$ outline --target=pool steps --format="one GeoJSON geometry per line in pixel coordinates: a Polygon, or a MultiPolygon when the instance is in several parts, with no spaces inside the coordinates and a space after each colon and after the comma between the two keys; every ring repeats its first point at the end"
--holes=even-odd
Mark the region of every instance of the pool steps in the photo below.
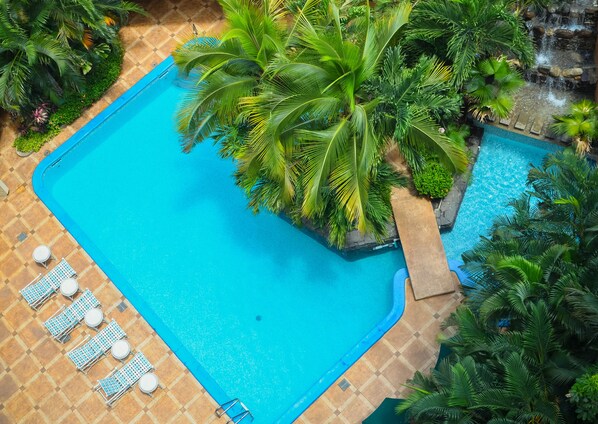
{"type": "Polygon", "coordinates": [[[226,414],[230,417],[226,424],[237,424],[244,420],[245,418],[250,417],[253,422],[253,416],[247,407],[237,398],[228,401],[220,405],[215,411],[216,416],[219,418],[226,414]]]}

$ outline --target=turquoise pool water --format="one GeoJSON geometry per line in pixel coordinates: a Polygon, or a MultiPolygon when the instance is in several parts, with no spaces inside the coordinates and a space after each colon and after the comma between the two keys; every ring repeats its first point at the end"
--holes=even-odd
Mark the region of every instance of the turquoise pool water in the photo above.
{"type": "Polygon", "coordinates": [[[37,193],[95,260],[220,403],[238,397],[253,413],[256,423],[290,422],[375,340],[363,344],[362,339],[379,326],[393,307],[393,274],[405,266],[401,250],[349,262],[278,217],[265,212],[255,216],[247,208],[245,196],[232,182],[233,164],[220,159],[212,143],[206,142],[187,155],[181,153],[173,117],[183,90],[173,84],[176,71],[167,72],[103,124],[69,147],[64,146],[38,168],[35,185],[37,193]]]}
{"type": "Polygon", "coordinates": [[[559,147],[505,131],[499,128],[486,126],[478,158],[473,169],[473,177],[464,197],[455,225],[451,231],[442,234],[442,239],[448,259],[460,259],[461,253],[474,247],[478,240],[480,235],[487,235],[495,216],[510,214],[508,203],[511,199],[518,197],[524,191],[530,164],[539,165],[547,153],[558,151],[559,147]]]}
{"type": "MultiPolygon", "coordinates": [[[[265,213],[254,216],[246,207],[246,199],[232,181],[233,164],[218,158],[214,145],[205,142],[188,155],[181,155],[172,117],[183,92],[174,82],[176,74],[166,62],[42,162],[34,174],[34,188],[40,197],[219,403],[239,397],[253,414],[256,423],[291,422],[386,331],[402,315],[402,287],[393,286],[393,275],[406,265],[399,249],[354,261],[345,260],[278,217],[265,213]]],[[[519,143],[488,132],[455,228],[442,236],[449,258],[456,259],[477,241],[477,234],[485,233],[495,215],[504,211],[506,201],[523,190],[529,162],[538,164],[548,149],[519,143]]]]}

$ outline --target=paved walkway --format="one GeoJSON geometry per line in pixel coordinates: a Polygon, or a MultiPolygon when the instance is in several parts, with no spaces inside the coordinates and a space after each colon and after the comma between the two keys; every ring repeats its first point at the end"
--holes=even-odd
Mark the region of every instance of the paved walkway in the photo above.
{"type": "MultiPolygon", "coordinates": [[[[414,292],[415,298],[417,300],[448,293],[454,292],[453,280],[449,268],[433,208],[430,201],[416,195],[408,188],[393,188],[391,194],[391,201],[394,217],[414,292]]],[[[393,149],[388,153],[387,158],[397,169],[404,171],[405,167],[399,158],[397,149],[393,149]]]]}
{"type": "MultiPolygon", "coordinates": [[[[570,91],[565,91],[543,85],[531,83],[526,83],[514,96],[515,104],[508,118],[496,119],[487,123],[497,126],[515,133],[519,133],[532,138],[551,141],[565,141],[566,137],[557,136],[551,131],[550,126],[553,122],[552,115],[566,114],[570,105],[585,98],[582,92],[570,91]]],[[[592,97],[587,92],[587,98],[592,97]]]]}
{"type": "MultiPolygon", "coordinates": [[[[101,100],[39,152],[26,158],[18,158],[12,146],[14,134],[8,127],[0,129],[0,179],[6,182],[11,191],[7,199],[0,199],[0,423],[224,423],[227,419],[214,417],[215,402],[169,348],[37,197],[31,187],[32,171],[48,152],[52,151],[102,110],[168,55],[176,43],[191,35],[191,21],[201,33],[217,35],[222,28],[222,14],[215,2],[204,0],[141,0],[141,4],[149,11],[150,17],[134,17],[122,33],[126,51],[123,73],[116,84],[101,100]],[[101,303],[108,319],[114,318],[122,325],[135,349],[142,351],[155,366],[163,387],[150,399],[136,389],[126,395],[111,409],[104,406],[99,395],[90,390],[96,381],[119,363],[108,357],[96,364],[87,375],[75,371],[65,354],[87,331],[80,327],[73,332],[73,340],[63,345],[51,340],[42,324],[62,302],[57,295],[38,312],[31,310],[20,297],[18,291],[44,269],[32,262],[31,253],[35,246],[42,243],[50,245],[55,256],[67,258],[78,273],[81,286],[92,290],[101,303]],[[123,303],[128,307],[122,313],[118,307],[123,303]]],[[[417,370],[426,370],[435,363],[438,350],[437,340],[440,324],[459,304],[461,296],[455,293],[415,302],[410,286],[406,290],[406,310],[401,320],[312,405],[297,421],[306,424],[337,423],[359,423],[373,411],[385,397],[405,396],[405,381],[417,370]],[[343,391],[337,384],[345,379],[351,385],[343,391]]]]}

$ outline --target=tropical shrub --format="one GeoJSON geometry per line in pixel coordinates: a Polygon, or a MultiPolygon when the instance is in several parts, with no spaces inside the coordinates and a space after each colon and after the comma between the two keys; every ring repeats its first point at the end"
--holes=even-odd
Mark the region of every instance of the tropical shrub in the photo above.
{"type": "Polygon", "coordinates": [[[124,51],[120,43],[115,43],[111,52],[105,59],[92,69],[86,77],[80,93],[72,93],[65,96],[61,103],[53,112],[49,112],[46,126],[42,132],[31,128],[24,134],[15,139],[14,146],[17,150],[25,152],[39,151],[42,146],[58,134],[63,127],[70,124],[80,117],[85,109],[101,98],[101,97],[116,81],[121,73],[124,51]]]}
{"type": "Polygon", "coordinates": [[[118,24],[122,22],[130,11],[142,12],[138,6],[130,2],[118,0],[101,0],[90,2],[82,0],[2,0],[0,4],[0,107],[17,115],[25,116],[38,105],[48,101],[58,106],[66,93],[80,91],[84,84],[84,76],[106,57],[117,39],[118,24]]]}
{"type": "Polygon", "coordinates": [[[414,186],[420,195],[429,197],[433,199],[444,198],[450,191],[453,185],[453,176],[446,168],[436,161],[428,161],[422,170],[419,172],[414,173],[413,178],[414,186]]]}
{"type": "Polygon", "coordinates": [[[598,422],[598,369],[595,367],[579,378],[572,387],[569,393],[571,402],[575,405],[577,417],[584,422],[593,423],[598,422]]]}
{"type": "Polygon", "coordinates": [[[489,58],[478,63],[472,72],[472,76],[465,86],[465,92],[470,101],[469,109],[475,118],[483,121],[487,116],[502,118],[508,117],[514,104],[513,93],[525,83],[516,70],[512,68],[504,57],[498,58],[489,58]]]}
{"type": "Polygon", "coordinates": [[[568,114],[563,115],[553,116],[555,123],[552,124],[552,128],[557,134],[566,135],[572,139],[577,154],[581,156],[587,154],[591,149],[593,140],[598,136],[598,104],[588,100],[583,100],[572,105],[568,114]]]}
{"type": "MultiPolygon", "coordinates": [[[[598,282],[595,277],[598,271],[598,171],[595,165],[569,151],[547,156],[541,167],[532,167],[528,177],[528,191],[512,202],[513,214],[496,219],[489,237],[483,238],[473,250],[464,254],[465,268],[475,284],[463,304],[443,325],[456,329],[455,334],[443,341],[453,352],[437,370],[428,375],[417,373],[412,382],[415,390],[404,405],[415,422],[528,423],[576,422],[575,406],[567,395],[576,381],[594,365],[598,352],[598,282]]],[[[576,389],[579,394],[592,395],[591,382],[584,380],[576,389]]]]}
{"type": "Polygon", "coordinates": [[[447,126],[446,131],[446,136],[450,139],[456,144],[460,146],[464,149],[466,145],[466,141],[471,134],[471,130],[469,126],[465,124],[461,125],[452,123],[447,126]]]}
{"type": "Polygon", "coordinates": [[[517,58],[524,66],[531,66],[535,60],[533,44],[513,2],[509,0],[430,0],[417,2],[409,26],[408,39],[411,49],[415,51],[426,51],[435,54],[453,66],[453,80],[457,87],[461,87],[471,76],[478,61],[494,56],[506,55],[517,58]]]}
{"type": "Polygon", "coordinates": [[[229,27],[220,41],[187,43],[174,53],[175,61],[184,72],[198,70],[203,77],[179,110],[178,121],[185,151],[189,151],[195,144],[215,134],[224,156],[235,157],[237,166],[236,182],[246,192],[250,207],[256,211],[265,208],[276,213],[285,212],[297,222],[308,220],[327,229],[331,244],[343,246],[345,234],[355,228],[381,238],[391,214],[389,188],[402,182],[384,158],[390,144],[405,150],[405,157],[418,148],[433,150],[447,165],[458,170],[465,168],[467,161],[466,153],[438,131],[435,112],[458,109],[458,101],[443,101],[442,96],[449,91],[446,68],[430,58],[413,68],[391,69],[392,59],[401,59],[399,50],[393,48],[411,12],[410,3],[400,4],[375,20],[370,18],[369,4],[359,11],[348,32],[339,9],[332,1],[324,11],[318,1],[308,0],[294,7],[295,13],[291,20],[281,2],[254,2],[247,0],[222,0],[222,4],[229,27]],[[382,68],[393,72],[392,79],[386,82],[379,77],[382,68]]]}
{"type": "Polygon", "coordinates": [[[464,145],[455,142],[438,127],[437,122],[452,122],[460,115],[461,99],[449,82],[451,76],[450,69],[433,58],[421,56],[413,66],[409,67],[400,47],[391,47],[387,51],[379,72],[365,84],[365,91],[370,98],[375,98],[379,102],[373,113],[373,120],[381,134],[387,134],[397,146],[402,156],[414,172],[421,171],[427,154],[433,153],[438,161],[442,161],[446,168],[463,171],[467,162],[464,152],[464,145]]]}

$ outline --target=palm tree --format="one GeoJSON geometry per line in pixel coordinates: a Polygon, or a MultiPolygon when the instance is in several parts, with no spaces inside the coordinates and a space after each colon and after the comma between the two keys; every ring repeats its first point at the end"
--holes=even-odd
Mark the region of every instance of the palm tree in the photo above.
{"type": "Polygon", "coordinates": [[[556,398],[545,392],[541,379],[526,362],[525,355],[514,349],[498,360],[485,362],[477,360],[469,356],[462,358],[456,358],[456,362],[452,364],[447,360],[443,361],[437,369],[431,371],[428,377],[418,371],[411,382],[415,390],[397,410],[398,413],[404,412],[416,423],[463,423],[488,424],[561,423],[559,405],[556,398]]]}
{"type": "Polygon", "coordinates": [[[465,88],[467,95],[471,100],[470,109],[475,118],[483,121],[487,116],[503,118],[508,116],[514,104],[512,96],[513,92],[525,84],[523,80],[515,70],[511,68],[505,57],[500,58],[492,58],[486,59],[478,63],[472,73],[471,79],[466,83],[465,88]]]}
{"type": "Polygon", "coordinates": [[[460,1],[446,0],[419,1],[414,9],[408,33],[408,40],[415,49],[423,49],[434,53],[453,65],[453,80],[458,88],[469,79],[478,61],[492,56],[511,55],[519,59],[525,67],[534,64],[534,49],[521,19],[516,12],[511,10],[511,2],[507,0],[464,0],[460,1]]]}
{"type": "Polygon", "coordinates": [[[338,8],[332,2],[326,12],[313,1],[305,2],[293,20],[286,19],[284,10],[265,3],[223,2],[230,28],[219,43],[182,46],[175,54],[175,59],[183,71],[188,72],[198,69],[202,74],[197,87],[179,112],[179,126],[186,151],[212,134],[220,142],[222,154],[237,159],[237,182],[246,192],[251,207],[256,211],[263,207],[275,212],[285,211],[297,222],[307,220],[327,229],[331,243],[342,245],[347,232],[355,227],[381,237],[391,213],[389,201],[390,187],[402,182],[383,158],[387,147],[400,137],[413,147],[437,149],[442,157],[456,169],[462,169],[466,162],[465,153],[439,132],[433,120],[445,107],[455,110],[456,100],[444,101],[442,97],[448,90],[446,68],[431,60],[421,63],[415,71],[402,73],[394,80],[405,79],[401,87],[384,87],[386,97],[375,95],[381,85],[374,80],[390,48],[407,21],[412,7],[408,4],[400,5],[375,22],[370,18],[361,20],[357,25],[362,36],[353,38],[344,31],[338,8]],[[415,99],[420,102],[410,108],[407,122],[397,120],[397,111],[390,122],[383,122],[384,110],[400,97],[399,89],[409,89],[402,106],[415,99]],[[418,100],[416,93],[419,89],[425,96],[418,100]],[[424,108],[425,99],[434,103],[424,108]]]}
{"type": "Polygon", "coordinates": [[[340,22],[338,9],[331,3],[328,20],[322,25],[305,18],[299,24],[296,47],[299,53],[286,63],[282,62],[273,68],[274,78],[265,82],[259,95],[245,100],[250,120],[255,123],[248,145],[247,155],[242,162],[243,170],[264,169],[270,178],[278,181],[283,199],[293,199],[298,175],[302,175],[302,215],[309,219],[317,219],[326,208],[325,195],[330,192],[335,203],[344,213],[346,222],[355,223],[360,231],[374,231],[369,211],[372,182],[380,174],[381,158],[387,146],[395,141],[411,146],[410,153],[417,148],[436,148],[442,157],[456,169],[463,169],[466,163],[466,154],[440,133],[430,114],[455,105],[453,99],[445,101],[440,90],[447,74],[445,68],[432,60],[422,61],[414,71],[400,73],[391,63],[400,57],[400,51],[387,50],[393,39],[407,21],[411,7],[407,4],[396,7],[376,25],[369,19],[362,20],[362,37],[348,42],[340,22]],[[395,110],[389,123],[383,110],[397,104],[410,112],[404,121],[396,118],[401,114],[395,110]],[[381,65],[395,79],[387,83],[377,76],[381,65]],[[298,147],[301,160],[290,162],[298,147]],[[416,91],[422,96],[410,108],[407,104],[417,98],[416,91]]]}
{"type": "Polygon", "coordinates": [[[570,113],[553,117],[556,122],[551,126],[557,134],[566,135],[572,138],[577,154],[581,156],[585,155],[590,151],[593,140],[598,136],[598,105],[589,100],[583,100],[571,106],[570,113]]]}
{"type": "Polygon", "coordinates": [[[461,99],[454,91],[449,83],[451,75],[449,68],[433,58],[422,56],[411,68],[406,65],[404,56],[399,46],[388,49],[380,70],[366,85],[365,90],[369,97],[378,99],[379,103],[374,112],[374,120],[381,134],[389,134],[392,142],[397,144],[400,152],[414,172],[421,171],[425,155],[431,153],[436,154],[448,169],[461,171],[465,168],[467,160],[462,147],[463,143],[456,143],[439,131],[438,122],[454,122],[460,114],[461,99]]]}
{"type": "Polygon", "coordinates": [[[593,277],[598,269],[598,260],[596,256],[598,249],[598,170],[593,166],[570,151],[546,157],[542,167],[532,167],[527,181],[532,189],[512,204],[515,213],[496,221],[492,229],[490,238],[484,238],[476,248],[463,255],[468,270],[479,288],[469,301],[472,308],[494,326],[502,317],[508,317],[514,326],[522,322],[526,306],[543,298],[550,306],[556,318],[555,324],[564,338],[576,338],[580,355],[595,338],[595,320],[589,319],[580,303],[582,298],[588,301],[590,295],[598,296],[598,285],[593,277]]]}
{"type": "Polygon", "coordinates": [[[417,422],[428,423],[432,422],[453,423],[463,422],[480,423],[525,423],[529,422],[558,423],[561,419],[561,405],[564,401],[564,387],[569,387],[585,369],[571,358],[556,338],[548,306],[542,301],[529,304],[522,329],[504,331],[496,327],[488,327],[482,318],[478,318],[467,306],[460,307],[445,325],[455,325],[458,331],[454,336],[444,341],[453,351],[428,377],[418,372],[411,382],[415,390],[400,408],[417,422]]]}
{"type": "Polygon", "coordinates": [[[506,422],[574,422],[574,414],[566,395],[573,382],[591,366],[598,354],[598,282],[595,277],[598,271],[598,171],[595,165],[567,150],[547,157],[541,167],[532,167],[528,177],[529,190],[513,203],[514,213],[496,220],[489,237],[485,238],[471,251],[463,255],[465,266],[476,287],[468,291],[465,305],[459,308],[443,326],[456,328],[454,335],[444,340],[454,354],[429,378],[417,373],[413,381],[415,391],[404,405],[416,422],[506,422]]]}
{"type": "Polygon", "coordinates": [[[285,10],[281,1],[222,0],[220,3],[229,26],[221,41],[206,39],[181,45],[173,54],[176,63],[182,71],[188,74],[195,70],[202,75],[199,82],[185,100],[177,115],[178,129],[181,134],[184,151],[188,152],[197,144],[217,132],[220,141],[230,144],[228,154],[236,152],[234,145],[242,142],[249,124],[246,118],[241,115],[240,100],[255,94],[266,70],[278,54],[284,54],[289,40],[285,30],[285,10]]]}
{"type": "Polygon", "coordinates": [[[294,199],[298,175],[302,176],[302,195],[301,214],[309,219],[314,219],[326,209],[324,201],[327,190],[333,193],[330,198],[342,206],[347,222],[356,223],[358,229],[364,232],[372,229],[367,215],[369,190],[385,141],[373,125],[372,114],[379,101],[360,95],[365,82],[374,75],[387,47],[407,21],[411,7],[406,4],[396,8],[381,25],[375,26],[369,20],[365,20],[364,36],[358,44],[346,43],[340,23],[338,9],[331,3],[327,22],[322,25],[309,19],[300,19],[295,47],[299,53],[293,58],[274,67],[271,79],[264,82],[258,95],[244,100],[249,119],[253,124],[245,155],[241,162],[241,169],[256,182],[262,171],[279,185],[281,197],[286,204],[294,199]],[[298,162],[293,161],[297,147],[301,148],[298,162]]]}

